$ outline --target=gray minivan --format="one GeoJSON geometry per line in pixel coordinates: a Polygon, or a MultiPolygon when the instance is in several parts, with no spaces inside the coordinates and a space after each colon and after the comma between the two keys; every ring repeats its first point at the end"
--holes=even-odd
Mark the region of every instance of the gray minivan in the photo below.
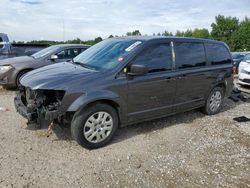
{"type": "Polygon", "coordinates": [[[225,43],[211,40],[187,38],[165,37],[122,37],[107,39],[91,47],[73,59],[73,62],[66,62],[52,65],[39,69],[30,72],[22,78],[20,90],[15,99],[15,104],[18,112],[28,119],[28,125],[34,123],[44,126],[56,121],[62,123],[70,123],[72,136],[81,146],[88,148],[97,148],[105,145],[110,141],[118,127],[175,114],[181,112],[202,107],[203,112],[209,115],[217,114],[222,107],[223,99],[229,95],[233,87],[232,66],[233,61],[228,47],[225,43]]]}

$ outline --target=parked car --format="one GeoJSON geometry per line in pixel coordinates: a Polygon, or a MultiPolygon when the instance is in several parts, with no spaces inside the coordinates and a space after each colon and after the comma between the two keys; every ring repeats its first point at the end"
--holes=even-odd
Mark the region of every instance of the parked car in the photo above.
{"type": "Polygon", "coordinates": [[[238,70],[240,62],[243,60],[246,54],[249,54],[249,52],[232,52],[233,62],[233,69],[235,70],[236,74],[238,74],[238,70]]]}
{"type": "Polygon", "coordinates": [[[51,46],[40,51],[30,56],[24,56],[0,60],[0,85],[1,85],[8,88],[9,87],[16,87],[19,85],[21,77],[28,72],[35,69],[52,64],[66,61],[71,60],[89,47],[89,46],[85,45],[65,44],[61,45],[57,45],[51,46]]]}
{"type": "Polygon", "coordinates": [[[232,69],[233,60],[227,45],[221,42],[203,39],[160,37],[126,37],[124,38],[113,38],[105,40],[91,47],[81,54],[74,58],[73,63],[66,62],[45,67],[30,72],[21,79],[21,87],[15,99],[15,105],[18,112],[28,119],[28,124],[37,123],[41,126],[48,125],[55,120],[61,123],[71,123],[71,129],[72,137],[82,146],[90,149],[103,146],[109,142],[118,128],[127,125],[162,117],[197,108],[202,108],[205,114],[212,115],[218,113],[222,107],[223,99],[230,94],[233,86],[232,69]]]}
{"type": "Polygon", "coordinates": [[[250,86],[250,54],[247,54],[244,58],[242,62],[240,63],[239,70],[239,84],[243,85],[247,85],[250,86]]]}
{"type": "Polygon", "coordinates": [[[3,33],[0,33],[0,60],[3,59],[20,56],[27,55],[31,55],[49,46],[48,44],[23,44],[15,43],[11,44],[9,41],[8,35],[3,33]]]}

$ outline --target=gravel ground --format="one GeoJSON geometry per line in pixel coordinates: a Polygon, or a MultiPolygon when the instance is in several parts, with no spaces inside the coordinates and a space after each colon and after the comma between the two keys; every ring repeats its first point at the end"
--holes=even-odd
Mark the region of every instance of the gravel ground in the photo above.
{"type": "Polygon", "coordinates": [[[213,116],[206,116],[197,110],[180,114],[170,117],[126,127],[119,130],[111,143],[106,147],[90,151],[80,147],[71,139],[69,128],[56,126],[51,136],[47,137],[46,130],[31,131],[26,129],[26,120],[16,113],[13,104],[14,91],[7,91],[0,88],[0,107],[8,107],[10,111],[4,112],[0,111],[0,127],[1,131],[0,138],[0,187],[126,187],[250,187],[250,123],[237,123],[233,121],[234,117],[245,115],[250,118],[250,103],[235,103],[230,100],[226,100],[223,110],[220,114],[213,116]]]}

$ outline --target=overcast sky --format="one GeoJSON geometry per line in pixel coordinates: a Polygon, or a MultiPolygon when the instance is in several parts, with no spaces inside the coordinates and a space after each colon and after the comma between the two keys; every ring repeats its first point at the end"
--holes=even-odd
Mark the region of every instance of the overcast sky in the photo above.
{"type": "Polygon", "coordinates": [[[177,30],[183,30],[195,28],[206,28],[211,29],[210,26],[216,15],[221,14],[227,16],[235,16],[242,20],[246,16],[250,17],[250,0],[52,0],[1,0],[0,13],[0,31],[8,34],[11,40],[39,40],[43,39],[54,40],[72,39],[78,37],[84,40],[88,39],[92,39],[98,36],[105,38],[111,34],[116,35],[124,35],[129,31],[139,29],[141,33],[150,35],[167,30],[173,32],[177,30]]]}

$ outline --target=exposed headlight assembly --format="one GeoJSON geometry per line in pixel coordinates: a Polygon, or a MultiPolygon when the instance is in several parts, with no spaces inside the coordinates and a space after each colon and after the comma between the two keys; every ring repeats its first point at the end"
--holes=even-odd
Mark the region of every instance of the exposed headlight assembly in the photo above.
{"type": "Polygon", "coordinates": [[[4,66],[0,66],[0,73],[4,73],[11,69],[12,67],[8,65],[4,66]]]}

